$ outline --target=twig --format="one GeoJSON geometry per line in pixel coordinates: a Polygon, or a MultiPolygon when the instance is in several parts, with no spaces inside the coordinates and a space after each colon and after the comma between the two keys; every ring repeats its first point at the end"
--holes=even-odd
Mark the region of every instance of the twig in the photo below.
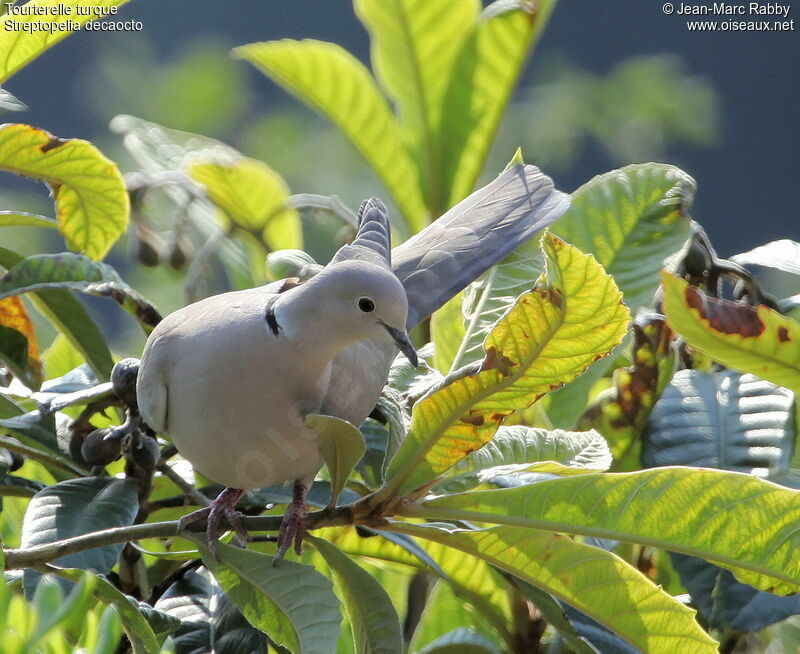
{"type": "Polygon", "coordinates": [[[70,461],[66,458],[56,454],[50,454],[34,448],[29,447],[11,438],[0,436],[0,447],[7,450],[14,451],[33,460],[62,469],[73,474],[84,476],[88,475],[88,471],[70,461]]]}
{"type": "Polygon", "coordinates": [[[357,221],[356,214],[336,196],[332,196],[304,193],[290,195],[286,201],[285,206],[298,210],[309,209],[319,209],[329,211],[338,217],[350,226],[357,227],[357,221]]]}
{"type": "Polygon", "coordinates": [[[158,465],[157,469],[174,483],[189,497],[196,503],[202,506],[208,506],[211,502],[211,500],[177,473],[171,466],[164,462],[158,465]]]}
{"type": "Polygon", "coordinates": [[[186,274],[183,285],[184,292],[189,302],[197,301],[197,289],[202,275],[212,259],[230,232],[222,229],[216,228],[196,253],[192,259],[186,274]]]}
{"type": "MultiPolygon", "coordinates": [[[[66,555],[98,547],[148,538],[165,538],[182,536],[183,532],[178,531],[178,521],[166,521],[111,528],[24,549],[5,549],[5,569],[14,569],[32,567],[49,562],[66,555]]],[[[313,529],[325,527],[351,525],[355,523],[352,507],[345,506],[334,509],[326,509],[309,514],[306,528],[313,529]]],[[[242,522],[246,529],[251,532],[270,531],[278,531],[282,521],[282,516],[243,516],[242,522]]],[[[201,531],[205,529],[203,521],[190,525],[189,531],[201,531]]],[[[374,520],[365,519],[364,524],[376,526],[374,520]]]]}

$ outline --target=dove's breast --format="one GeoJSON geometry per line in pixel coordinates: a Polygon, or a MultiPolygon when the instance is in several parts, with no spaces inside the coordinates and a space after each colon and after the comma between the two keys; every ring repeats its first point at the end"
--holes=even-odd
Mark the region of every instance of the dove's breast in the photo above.
{"type": "Polygon", "coordinates": [[[322,465],[315,433],[304,425],[304,416],[319,411],[330,376],[330,364],[310,366],[304,350],[270,332],[265,320],[264,301],[253,297],[252,291],[222,295],[193,305],[168,316],[151,336],[143,355],[138,386],[142,414],[147,422],[170,437],[182,455],[207,477],[218,483],[237,488],[258,488],[291,480],[312,478],[322,465]]]}

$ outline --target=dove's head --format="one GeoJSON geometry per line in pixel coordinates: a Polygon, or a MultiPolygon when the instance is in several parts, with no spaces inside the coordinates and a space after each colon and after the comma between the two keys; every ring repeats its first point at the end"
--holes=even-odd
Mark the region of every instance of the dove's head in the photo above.
{"type": "Polygon", "coordinates": [[[417,356],[407,334],[405,325],[408,311],[408,304],[405,289],[392,271],[382,266],[363,261],[344,261],[327,266],[325,270],[313,278],[303,286],[314,287],[314,314],[327,323],[331,331],[346,338],[350,342],[371,339],[394,343],[416,367],[417,356]]]}

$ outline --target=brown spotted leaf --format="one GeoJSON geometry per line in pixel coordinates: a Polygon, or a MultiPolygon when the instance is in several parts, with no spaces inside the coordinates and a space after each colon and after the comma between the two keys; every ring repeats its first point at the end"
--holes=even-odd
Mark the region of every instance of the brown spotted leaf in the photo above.
{"type": "Polygon", "coordinates": [[[421,400],[414,408],[409,433],[387,469],[387,483],[382,492],[404,494],[425,486],[468,454],[486,444],[506,417],[516,411],[525,409],[546,393],[581,374],[591,362],[608,354],[621,340],[629,322],[629,313],[613,280],[594,259],[548,233],[542,240],[548,272],[534,289],[522,294],[487,336],[484,345],[486,355],[478,373],[457,375],[454,380],[421,400]]]}
{"type": "Polygon", "coordinates": [[[41,180],[50,186],[54,198],[58,227],[70,249],[83,252],[92,259],[102,259],[127,227],[129,215],[129,198],[118,167],[89,142],[78,139],[60,139],[43,130],[22,124],[7,124],[0,126],[0,169],[41,180]]]}
{"type": "Polygon", "coordinates": [[[680,278],[665,272],[661,274],[664,291],[664,309],[671,327],[693,347],[726,366],[743,372],[747,372],[800,393],[800,323],[765,306],[752,307],[743,303],[709,297],[680,278]]]}
{"type": "Polygon", "coordinates": [[[671,379],[675,366],[675,358],[671,348],[672,332],[666,325],[666,319],[659,314],[647,314],[633,323],[632,365],[615,370],[613,376],[613,386],[601,395],[585,412],[577,424],[580,429],[596,429],[606,438],[619,468],[620,459],[633,463],[633,467],[638,467],[638,439],[656,402],[671,379]]]}
{"type": "Polygon", "coordinates": [[[20,298],[16,297],[0,299],[0,360],[17,376],[25,383],[37,389],[41,379],[41,364],[36,336],[33,325],[20,298]]]}

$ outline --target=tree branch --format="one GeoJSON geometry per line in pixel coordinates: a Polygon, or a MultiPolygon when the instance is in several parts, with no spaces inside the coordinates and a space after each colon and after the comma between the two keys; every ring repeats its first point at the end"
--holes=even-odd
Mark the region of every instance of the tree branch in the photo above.
{"type": "MultiPolygon", "coordinates": [[[[111,528],[24,549],[4,549],[5,569],[15,569],[33,567],[49,562],[66,555],[98,547],[147,538],[164,538],[182,536],[176,520],[111,528]]],[[[352,507],[346,506],[333,509],[326,509],[309,514],[307,521],[307,529],[315,529],[325,527],[351,525],[355,523],[352,507]]],[[[248,531],[278,531],[282,520],[282,516],[243,516],[242,522],[248,531]]],[[[202,531],[206,528],[203,521],[191,525],[187,531],[202,531]]],[[[371,524],[374,520],[362,521],[371,524]]]]}

